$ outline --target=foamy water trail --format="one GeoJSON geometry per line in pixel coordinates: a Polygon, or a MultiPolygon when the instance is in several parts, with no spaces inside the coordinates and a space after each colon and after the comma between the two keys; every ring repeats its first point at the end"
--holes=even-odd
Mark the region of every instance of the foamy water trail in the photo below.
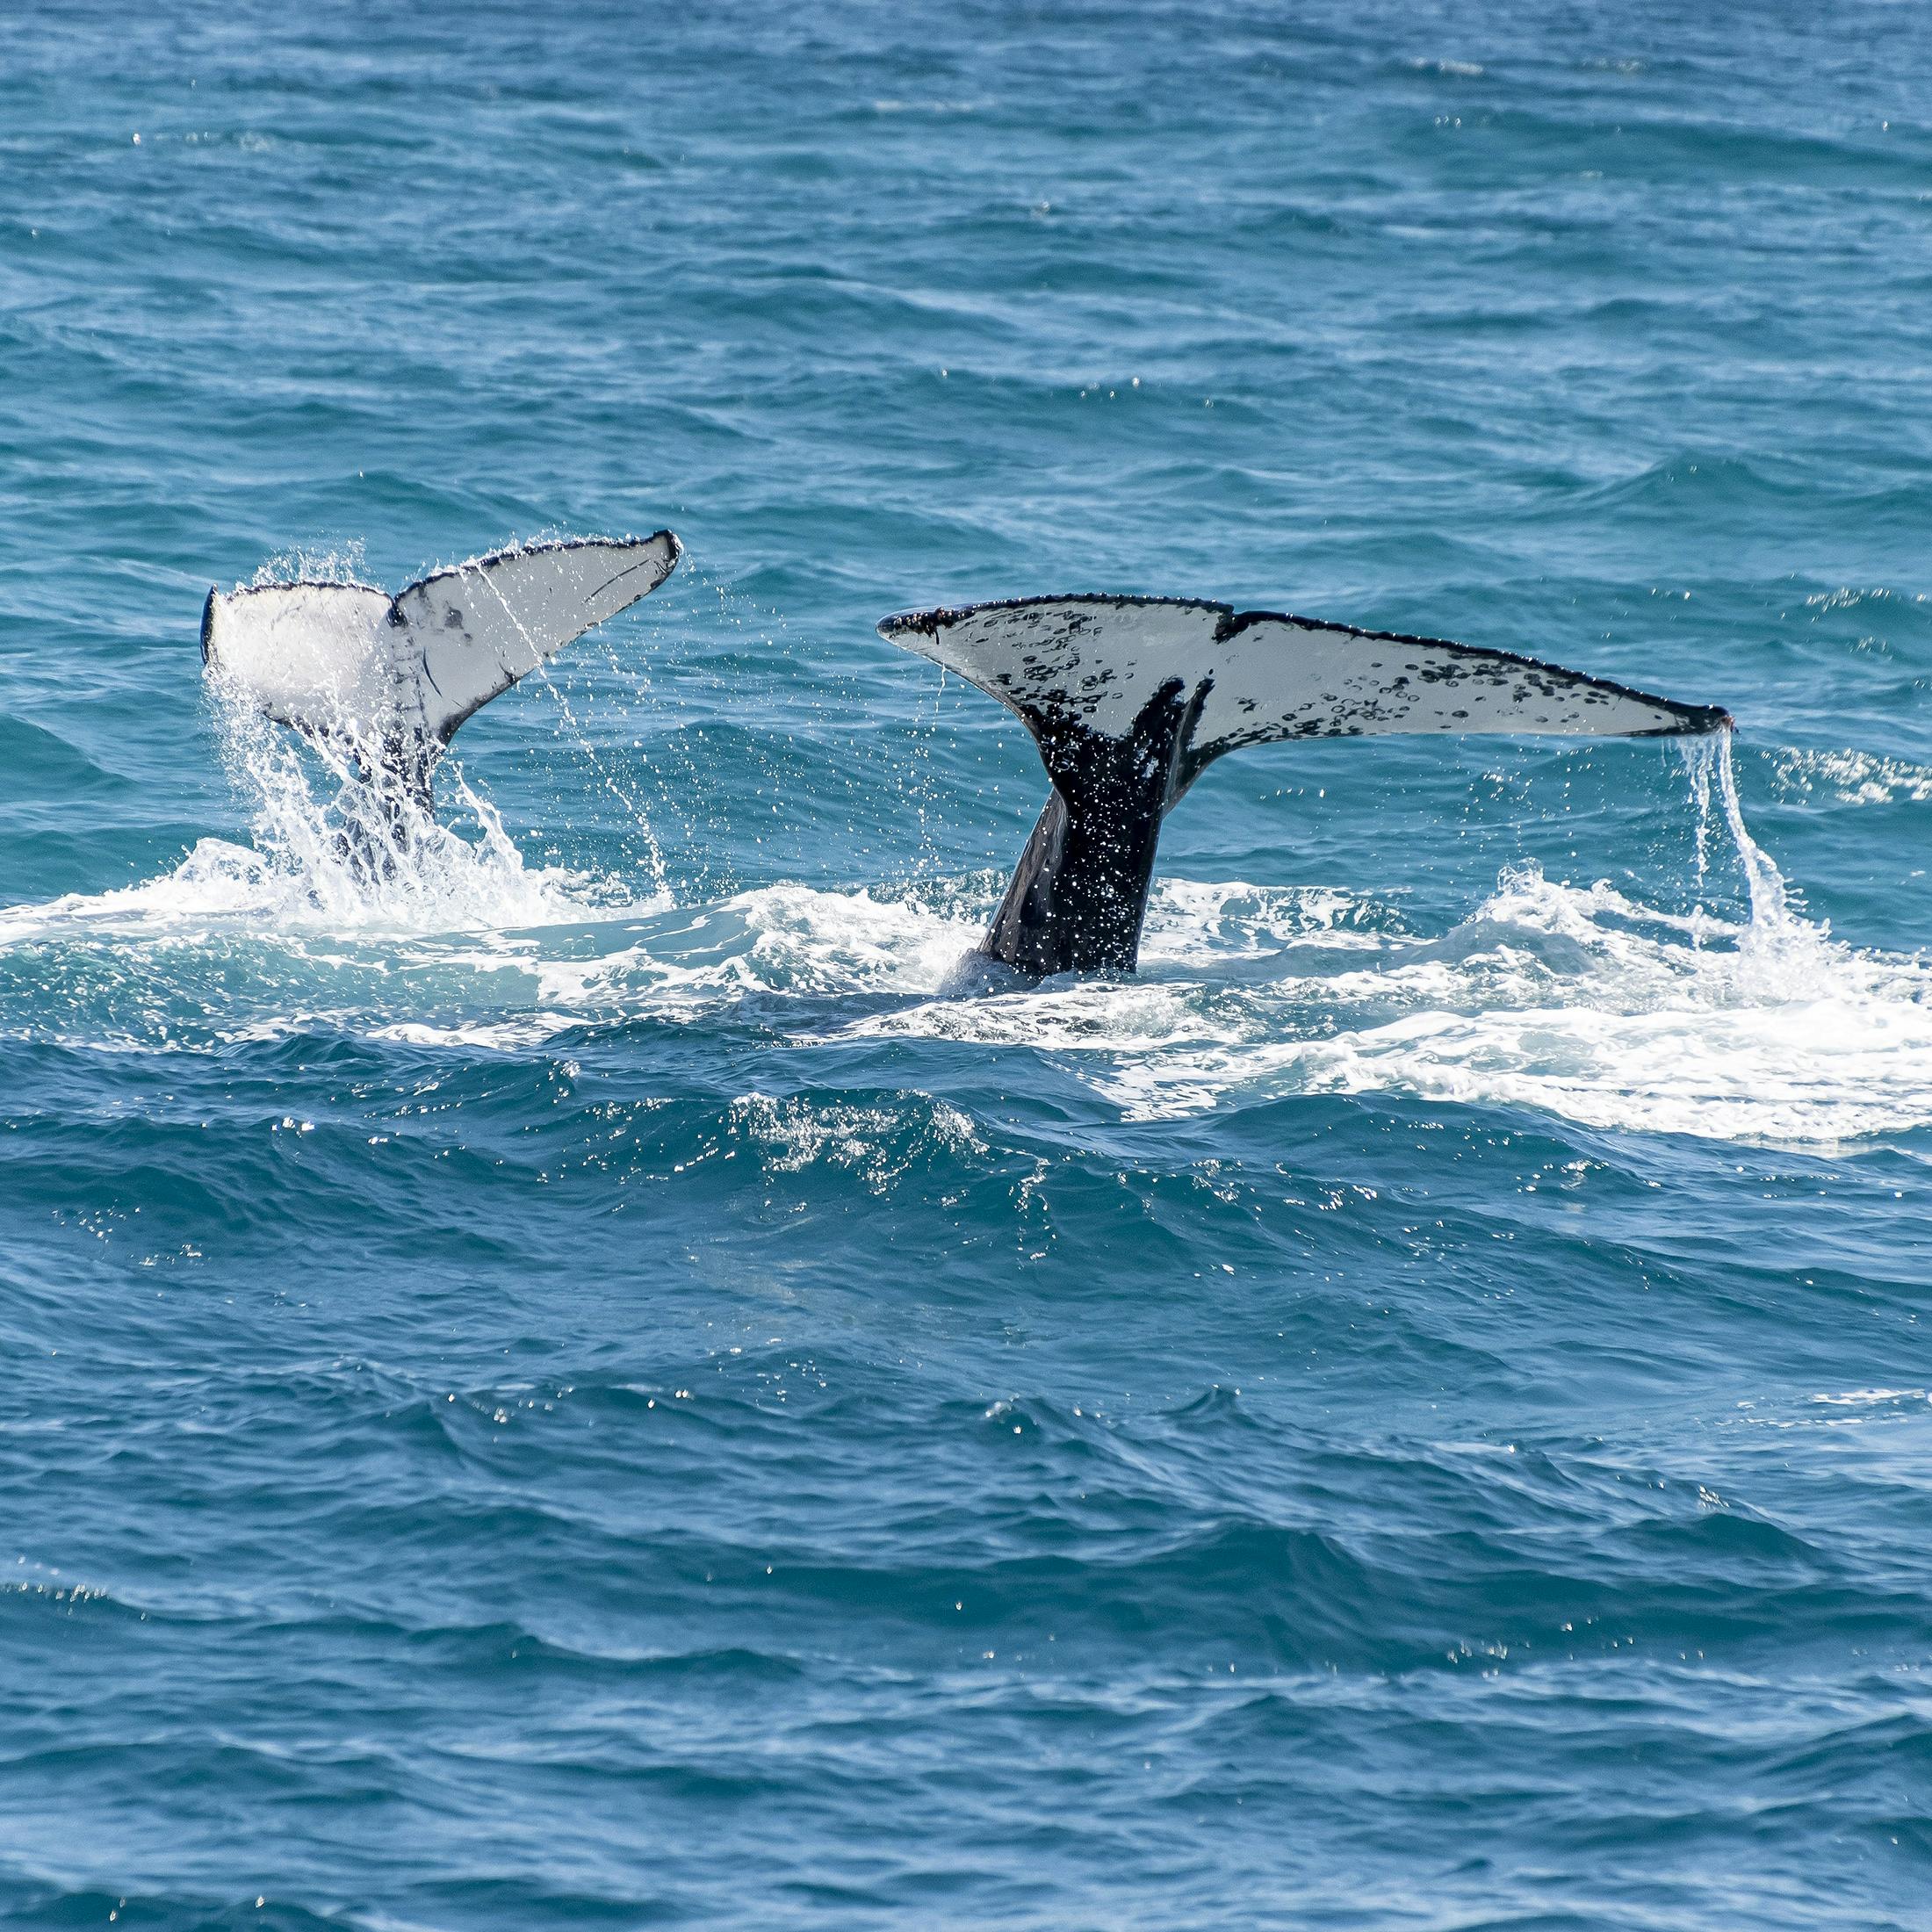
{"type": "Polygon", "coordinates": [[[1728,736],[1701,744],[1690,764],[1692,804],[1699,814],[1699,883],[1706,882],[1722,840],[1740,869],[1748,910],[1743,919],[1660,911],[1611,886],[1552,881],[1534,864],[1506,869],[1490,896],[1446,935],[1418,938],[1363,895],[1163,883],[1156,889],[1138,981],[1049,986],[976,1001],[937,1002],[861,1021],[866,1032],[917,1034],[1058,1052],[1128,1118],[1171,1118],[1295,1092],[1403,1092],[1441,1102],[1537,1107],[1595,1128],[1827,1144],[1932,1125],[1932,974],[1923,958],[1856,951],[1796,912],[1782,874],[1744,824],[1728,736]],[[1227,978],[1229,965],[1271,955],[1280,969],[1272,979],[1227,978]]]}
{"type": "Polygon", "coordinates": [[[138,1049],[262,1037],[315,1024],[450,1049],[527,1049],[560,1032],[652,1019],[702,1027],[753,999],[813,1003],[795,1050],[837,1050],[841,1040],[900,1036],[1048,1055],[1127,1118],[1166,1119],[1301,1093],[1404,1093],[1438,1102],[1538,1108],[1594,1128],[1817,1144],[1932,1125],[1932,977],[1923,958],[1858,951],[1799,912],[1777,865],[1746,826],[1727,740],[1705,742],[1689,762],[1701,888],[1734,863],[1743,914],[1660,910],[1604,882],[1582,886],[1515,866],[1455,927],[1434,936],[1412,931],[1393,905],[1358,884],[1298,889],[1164,879],[1155,888],[1137,979],[1065,982],[976,998],[947,997],[954,967],[980,935],[998,879],[841,892],[779,884],[681,908],[667,893],[632,898],[618,882],[527,865],[493,809],[450,764],[438,777],[447,805],[475,829],[465,837],[417,812],[386,819],[341,758],[313,757],[262,718],[225,714],[225,756],[253,811],[251,847],[205,840],[177,868],[134,888],[0,912],[0,970],[22,977],[26,1032],[138,1049]],[[868,1008],[854,1020],[826,1016],[823,1002],[857,998],[868,1008]]]}

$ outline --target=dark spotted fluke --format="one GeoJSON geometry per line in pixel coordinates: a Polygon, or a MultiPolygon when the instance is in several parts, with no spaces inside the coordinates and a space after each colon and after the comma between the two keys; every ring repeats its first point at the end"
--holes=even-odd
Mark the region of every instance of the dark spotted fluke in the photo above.
{"type": "Polygon", "coordinates": [[[1161,819],[1208,763],[1232,749],[1272,740],[1429,732],[1651,736],[1714,732],[1732,723],[1725,710],[1676,703],[1508,652],[1195,601],[1102,595],[1019,600],[905,614],[881,621],[880,633],[978,684],[1015,712],[1033,732],[1054,788],[981,950],[1026,975],[1134,969],[1161,819]]]}

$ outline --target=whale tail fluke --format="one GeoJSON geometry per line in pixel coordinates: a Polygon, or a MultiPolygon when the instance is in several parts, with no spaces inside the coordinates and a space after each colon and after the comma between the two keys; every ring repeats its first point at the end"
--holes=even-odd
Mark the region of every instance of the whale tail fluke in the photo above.
{"type": "Polygon", "coordinates": [[[955,672],[1003,702],[1031,731],[1054,788],[980,950],[1026,975],[1134,970],[1162,818],[1208,764],[1230,750],[1273,740],[1432,732],[1653,736],[1712,732],[1731,724],[1723,710],[1681,703],[1506,652],[1193,601],[1105,596],[1036,598],[904,614],[881,622],[881,635],[955,672]]]}
{"type": "Polygon", "coordinates": [[[343,754],[378,789],[407,797],[426,810],[434,764],[461,724],[578,638],[657,588],[676,566],[681,547],[669,530],[645,538],[574,540],[508,549],[428,576],[394,595],[354,582],[294,580],[209,592],[200,636],[205,674],[229,696],[343,754]]]}

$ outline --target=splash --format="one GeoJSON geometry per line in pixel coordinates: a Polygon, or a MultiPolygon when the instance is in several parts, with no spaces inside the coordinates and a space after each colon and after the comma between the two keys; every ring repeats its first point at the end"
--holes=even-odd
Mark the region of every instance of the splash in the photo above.
{"type": "Polygon", "coordinates": [[[1736,786],[1731,734],[1726,732],[1699,745],[1698,755],[1714,767],[1724,822],[1746,877],[1750,905],[1749,936],[1758,939],[1771,936],[1784,941],[1799,935],[1799,924],[1791,915],[1786,885],[1777,868],[1748,832],[1744,820],[1736,786]]]}
{"type": "Polygon", "coordinates": [[[1924,959],[1855,950],[1799,912],[1787,883],[1744,823],[1727,737],[1704,745],[1690,767],[1691,801],[1699,816],[1699,884],[1710,887],[1727,857],[1741,883],[1742,916],[1660,911],[1602,882],[1587,887],[1551,880],[1534,864],[1505,869],[1490,896],[1453,931],[1435,940],[1409,934],[1390,910],[1357,894],[1164,883],[1157,889],[1137,981],[1053,985],[980,1001],[940,1003],[869,1017],[861,1027],[1049,1051],[1130,1119],[1173,1118],[1298,1093],[1402,1093],[1434,1101],[1537,1108],[1596,1128],[1780,1143],[1831,1144],[1932,1125],[1932,971],[1924,959]]]}
{"type": "Polygon", "coordinates": [[[1532,864],[1508,869],[1467,918],[1439,935],[1417,932],[1395,901],[1352,886],[1287,887],[1167,879],[1155,888],[1138,979],[1058,983],[972,998],[945,996],[959,958],[977,942],[1004,882],[995,872],[845,892],[782,883],[686,904],[630,898],[616,882],[525,864],[489,804],[447,766],[440,782],[470,835],[418,818],[390,844],[349,775],[252,716],[223,720],[229,768],[253,803],[253,846],[205,840],[172,872],[126,890],[0,912],[0,979],[28,1031],[90,1045],[181,1049],[323,1027],[437,1051],[541,1050],[559,1036],[652,1021],[694,1027],[760,1026],[780,1051],[838,1055],[857,1042],[904,1037],[1034,1054],[1130,1120],[1166,1120],[1308,1094],[1388,1093],[1443,1103],[1534,1109],[1597,1128],[1817,1146],[1932,1126],[1932,971],[1924,959],[1854,949],[1810,918],[1745,822],[1727,741],[1700,749],[1688,775],[1700,837],[1693,904],[1671,911],[1611,885],[1554,881],[1532,864]]]}
{"type": "Polygon", "coordinates": [[[353,735],[319,744],[287,733],[217,685],[212,685],[222,761],[236,793],[249,802],[252,849],[203,840],[177,872],[120,898],[164,918],[170,908],[279,926],[411,933],[476,931],[550,925],[634,905],[617,883],[564,870],[528,867],[493,805],[469,784],[455,758],[443,759],[436,780],[453,822],[446,825],[412,797],[382,792],[362,782],[353,735]]]}
{"type": "MultiPolygon", "coordinates": [[[[429,916],[465,925],[503,923],[529,880],[494,812],[451,765],[443,789],[470,835],[461,838],[436,822],[429,786],[450,731],[493,696],[533,673],[548,687],[559,740],[587,745],[568,691],[542,675],[557,650],[572,640],[571,620],[551,616],[531,629],[530,596],[552,595],[558,570],[601,569],[606,545],[561,540],[468,558],[403,592],[404,604],[360,582],[360,549],[275,559],[257,573],[256,587],[282,586],[264,624],[250,623],[213,599],[204,643],[207,681],[231,781],[254,802],[254,845],[277,869],[303,881],[306,898],[325,919],[415,927],[429,916]],[[443,631],[471,623],[501,661],[477,660],[443,631]],[[429,626],[399,658],[393,630],[410,609],[410,627],[429,626]],[[297,727],[300,746],[260,719],[260,712],[297,727]],[[334,787],[332,799],[316,796],[315,782],[334,787]],[[523,609],[508,594],[523,585],[523,609]]],[[[637,801],[608,763],[592,758],[593,780],[644,833],[643,868],[660,896],[666,888],[664,860],[637,801]]],[[[656,583],[677,559],[675,540],[667,537],[640,546],[656,583]]],[[[559,909],[541,891],[523,912],[538,919],[559,909]]]]}
{"type": "Polygon", "coordinates": [[[250,843],[205,837],[175,867],[131,887],[0,910],[0,1031],[90,1049],[141,1051],[194,1050],[308,1029],[393,1036],[413,1024],[459,1038],[471,1020],[487,1031],[522,1014],[523,1037],[540,1037],[565,1024],[530,1012],[542,999],[544,953],[569,947],[556,935],[642,916],[666,902],[639,902],[616,880],[525,862],[493,807],[446,759],[438,782],[452,825],[396,795],[382,799],[356,775],[352,740],[326,747],[299,739],[212,685],[221,760],[249,815],[250,843]]]}

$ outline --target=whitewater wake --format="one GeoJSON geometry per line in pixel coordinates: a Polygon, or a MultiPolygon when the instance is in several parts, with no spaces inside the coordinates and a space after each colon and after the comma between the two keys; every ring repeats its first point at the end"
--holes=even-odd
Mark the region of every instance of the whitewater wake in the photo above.
{"type": "Polygon", "coordinates": [[[1817,1146],[1932,1126],[1932,971],[1924,959],[1856,950],[1795,909],[1783,876],[1745,825],[1727,739],[1686,752],[1698,830],[1697,884],[1719,862],[1737,868],[1747,912],[1660,911],[1603,882],[1579,887],[1517,866],[1455,927],[1435,936],[1411,932],[1393,905],[1359,890],[1164,880],[1155,888],[1138,979],[1054,983],[986,998],[943,998],[952,968],[977,939],[1001,883],[997,876],[844,893],[778,884],[686,905],[659,887],[638,898],[620,880],[529,863],[452,761],[439,781],[467,836],[424,817],[400,828],[354,820],[361,789],[260,721],[237,712],[223,721],[229,769],[254,806],[251,845],[205,839],[171,870],[131,888],[0,910],[0,977],[10,1033],[111,1050],[191,1050],[321,1027],[436,1049],[511,1050],[648,1018],[700,1027],[745,1009],[797,1013],[771,1034],[775,1049],[813,1053],[861,1039],[912,1037],[1049,1055],[1127,1120],[1158,1121],[1298,1094],[1402,1093],[1436,1102],[1540,1109],[1591,1128],[1817,1146]]]}
{"type": "Polygon", "coordinates": [[[1701,883],[1720,837],[1741,869],[1749,911],[1742,919],[1653,909],[1603,882],[1582,888],[1549,879],[1534,864],[1506,869],[1489,897],[1452,932],[1433,941],[1405,934],[1389,911],[1354,894],[1165,883],[1156,890],[1138,980],[1044,987],[977,1001],[936,1002],[861,1020],[856,1031],[922,1034],[1059,1053],[1086,1063],[1085,1078],[1128,1119],[1174,1118],[1290,1093],[1402,1092],[1446,1103],[1536,1107],[1594,1128],[1785,1144],[1831,1144],[1932,1125],[1932,967],[1925,959],[1855,950],[1793,910],[1786,882],[1744,824],[1727,736],[1687,748],[1701,883]],[[1226,969],[1265,955],[1268,977],[1226,969]]]}

